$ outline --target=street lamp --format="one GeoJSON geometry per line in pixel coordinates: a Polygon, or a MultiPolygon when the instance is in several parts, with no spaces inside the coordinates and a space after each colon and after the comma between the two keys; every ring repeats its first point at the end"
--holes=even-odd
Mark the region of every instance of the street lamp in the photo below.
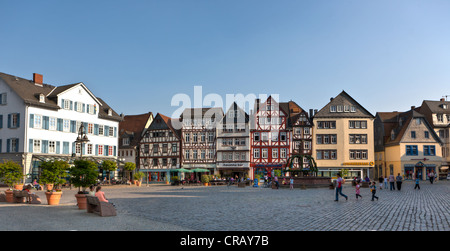
{"type": "Polygon", "coordinates": [[[81,123],[80,128],[79,126],[78,136],[75,142],[76,144],[80,144],[80,159],[82,158],[83,146],[83,144],[89,142],[89,139],[88,139],[86,134],[85,131],[84,123],[81,123]]]}

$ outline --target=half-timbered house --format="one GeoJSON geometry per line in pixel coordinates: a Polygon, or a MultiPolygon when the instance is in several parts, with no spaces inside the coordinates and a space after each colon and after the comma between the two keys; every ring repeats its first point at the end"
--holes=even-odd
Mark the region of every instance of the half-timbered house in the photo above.
{"type": "Polygon", "coordinates": [[[170,172],[173,172],[180,168],[181,146],[180,130],[176,130],[172,125],[173,119],[159,113],[155,117],[150,125],[145,132],[140,142],[140,171],[147,172],[149,181],[154,182],[159,182],[170,181],[170,172]]]}
{"type": "Polygon", "coordinates": [[[252,116],[250,134],[251,157],[250,159],[251,171],[253,175],[263,175],[268,174],[269,176],[273,175],[273,170],[283,170],[286,166],[287,161],[290,155],[291,141],[291,134],[288,128],[288,112],[284,110],[282,106],[270,96],[265,102],[261,103],[259,99],[256,99],[254,113],[252,116]]]}
{"type": "Polygon", "coordinates": [[[183,153],[181,158],[182,160],[182,167],[188,169],[208,169],[211,174],[215,172],[216,162],[216,128],[218,123],[223,116],[223,112],[222,108],[189,108],[184,110],[180,116],[181,128],[181,135],[183,153]]]}
{"type": "Polygon", "coordinates": [[[249,153],[250,149],[249,140],[249,115],[235,103],[233,103],[219,123],[217,130],[217,169],[222,177],[235,177],[236,175],[239,177],[249,177],[250,159],[249,153]]]}

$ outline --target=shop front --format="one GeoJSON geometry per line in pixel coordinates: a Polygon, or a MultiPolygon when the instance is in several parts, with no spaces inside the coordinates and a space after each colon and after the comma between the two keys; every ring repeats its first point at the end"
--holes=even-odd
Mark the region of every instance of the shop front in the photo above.
{"type": "Polygon", "coordinates": [[[217,170],[220,177],[229,178],[233,177],[234,178],[238,177],[239,178],[248,178],[250,177],[249,168],[249,163],[218,163],[217,166],[217,170]]]}
{"type": "Polygon", "coordinates": [[[428,163],[426,164],[421,161],[420,161],[413,164],[412,163],[404,164],[404,168],[403,172],[405,179],[409,180],[413,180],[417,177],[421,180],[427,180],[429,179],[429,175],[432,171],[435,175],[439,173],[438,166],[440,164],[434,163],[428,163]]]}
{"type": "Polygon", "coordinates": [[[170,169],[140,169],[140,171],[146,173],[143,183],[147,183],[144,181],[147,181],[149,183],[170,182],[170,169]]]}

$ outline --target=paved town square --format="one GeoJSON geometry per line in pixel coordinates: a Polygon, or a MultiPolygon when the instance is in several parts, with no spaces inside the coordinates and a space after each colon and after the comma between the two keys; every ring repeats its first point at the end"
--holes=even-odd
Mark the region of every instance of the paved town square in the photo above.
{"type": "Polygon", "coordinates": [[[42,205],[0,203],[0,230],[24,230],[87,231],[102,230],[106,231],[127,230],[137,231],[141,230],[158,231],[450,231],[450,181],[443,180],[431,185],[427,182],[421,182],[421,190],[414,190],[414,182],[404,182],[402,191],[378,190],[379,201],[371,201],[371,194],[368,188],[361,188],[362,199],[356,200],[354,189],[349,183],[345,185],[343,191],[348,197],[348,202],[342,196],[338,202],[334,201],[335,191],[327,188],[305,189],[283,189],[275,190],[267,188],[240,187],[234,186],[190,186],[186,187],[155,184],[139,186],[105,186],[103,189],[108,199],[116,205],[117,217],[101,217],[95,214],[89,214],[84,210],[78,210],[74,196],[78,189],[64,189],[60,205],[56,206],[48,206],[43,191],[36,192],[42,198],[42,205]]]}

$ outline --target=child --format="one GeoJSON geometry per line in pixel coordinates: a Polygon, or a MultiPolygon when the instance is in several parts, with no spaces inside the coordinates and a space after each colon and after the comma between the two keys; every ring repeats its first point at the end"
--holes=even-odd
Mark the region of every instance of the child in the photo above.
{"type": "Polygon", "coordinates": [[[417,176],[415,180],[415,185],[414,189],[418,188],[420,190],[419,182],[420,180],[418,176],[417,176]]]}
{"type": "Polygon", "coordinates": [[[376,183],[374,182],[372,182],[372,186],[371,184],[370,189],[372,193],[372,200],[373,202],[375,197],[376,198],[378,202],[378,198],[379,199],[375,194],[376,194],[376,183]]]}
{"type": "Polygon", "coordinates": [[[293,177],[290,177],[290,189],[292,190],[293,189],[294,181],[293,177]]]}
{"type": "Polygon", "coordinates": [[[360,184],[357,180],[356,185],[356,199],[358,199],[358,197],[361,197],[362,200],[362,196],[360,194],[360,184]]]}

